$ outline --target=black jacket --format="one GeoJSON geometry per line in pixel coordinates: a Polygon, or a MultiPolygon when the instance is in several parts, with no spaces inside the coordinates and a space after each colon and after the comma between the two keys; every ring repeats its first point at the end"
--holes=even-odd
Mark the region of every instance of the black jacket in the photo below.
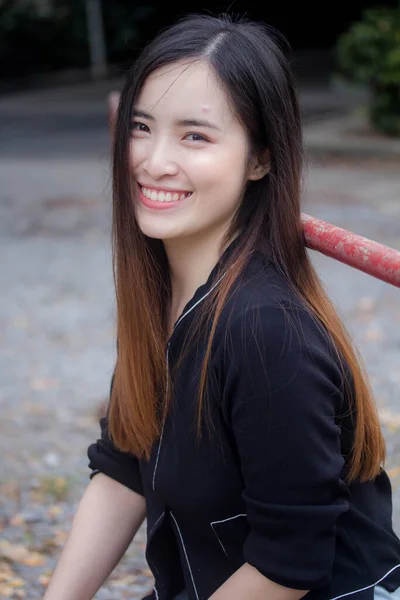
{"type": "Polygon", "coordinates": [[[400,585],[400,543],[392,529],[391,485],[385,471],[373,482],[347,486],[344,480],[348,456],[353,440],[353,427],[349,412],[349,401],[343,385],[343,371],[324,329],[310,315],[273,266],[254,253],[242,280],[231,296],[221,316],[214,340],[206,404],[215,430],[204,425],[201,440],[196,437],[196,394],[207,334],[194,344],[176,373],[173,368],[185,337],[202,302],[219,279],[231,245],[213,270],[206,284],[200,286],[177,322],[167,348],[168,366],[173,377],[174,400],[159,441],[154,447],[149,463],[117,451],[108,436],[106,419],[102,419],[102,437],[88,449],[92,475],[100,471],[145,496],[147,507],[147,560],[155,579],[155,588],[149,599],[170,600],[186,586],[190,600],[205,600],[246,561],[271,580],[289,588],[309,589],[307,600],[324,600],[348,597],[358,600],[373,600],[373,586],[378,582],[392,592],[400,585]]]}

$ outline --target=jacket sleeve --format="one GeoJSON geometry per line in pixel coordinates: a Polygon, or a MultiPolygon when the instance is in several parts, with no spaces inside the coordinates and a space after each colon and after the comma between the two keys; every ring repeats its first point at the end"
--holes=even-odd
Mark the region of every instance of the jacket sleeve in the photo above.
{"type": "Polygon", "coordinates": [[[341,478],[344,461],[341,451],[341,432],[336,417],[343,407],[343,379],[326,334],[305,309],[277,307],[263,307],[249,310],[230,325],[230,341],[225,353],[224,403],[238,453],[244,484],[243,498],[247,506],[247,515],[250,531],[243,548],[244,559],[272,581],[289,588],[310,590],[322,587],[329,582],[335,550],[335,524],[339,516],[348,510],[348,488],[341,478]]]}
{"type": "MultiPolygon", "coordinates": [[[[103,473],[134,491],[142,495],[144,495],[139,464],[139,460],[133,455],[119,451],[115,446],[108,433],[108,422],[107,417],[100,419],[101,435],[97,442],[90,445],[88,449],[89,467],[92,471],[90,479],[99,472],[103,473]]],[[[113,383],[113,378],[112,378],[110,390],[110,396],[113,383]]]]}

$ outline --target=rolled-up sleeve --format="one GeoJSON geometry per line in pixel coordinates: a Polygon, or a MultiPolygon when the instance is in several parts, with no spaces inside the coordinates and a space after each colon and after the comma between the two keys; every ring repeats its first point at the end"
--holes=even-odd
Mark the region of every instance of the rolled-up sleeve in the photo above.
{"type": "MultiPolygon", "coordinates": [[[[100,419],[101,436],[96,443],[91,444],[88,449],[89,467],[92,471],[89,478],[94,477],[97,473],[101,472],[136,492],[144,496],[139,461],[134,455],[119,451],[115,446],[108,432],[108,421],[106,416],[100,419]]],[[[110,394],[112,389],[113,380],[112,379],[110,394]]]]}
{"type": "Polygon", "coordinates": [[[344,462],[341,450],[341,437],[337,417],[343,406],[342,376],[326,334],[306,310],[281,307],[263,307],[249,310],[231,324],[230,340],[226,356],[224,398],[240,461],[244,484],[243,497],[247,506],[247,515],[250,531],[243,548],[244,559],[272,581],[293,589],[317,589],[329,583],[335,549],[335,525],[338,517],[348,509],[348,488],[341,478],[344,462]]]}

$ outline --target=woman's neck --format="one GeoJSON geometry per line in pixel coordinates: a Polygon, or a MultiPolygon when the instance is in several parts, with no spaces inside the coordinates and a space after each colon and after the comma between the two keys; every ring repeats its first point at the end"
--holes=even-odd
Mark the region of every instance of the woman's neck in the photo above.
{"type": "Polygon", "coordinates": [[[164,244],[168,259],[170,271],[171,287],[171,302],[169,312],[169,322],[173,324],[182,312],[185,306],[193,296],[198,288],[206,282],[212,270],[217,263],[221,255],[220,247],[223,236],[222,232],[221,234],[207,237],[197,238],[190,237],[171,240],[165,240],[164,244]]]}

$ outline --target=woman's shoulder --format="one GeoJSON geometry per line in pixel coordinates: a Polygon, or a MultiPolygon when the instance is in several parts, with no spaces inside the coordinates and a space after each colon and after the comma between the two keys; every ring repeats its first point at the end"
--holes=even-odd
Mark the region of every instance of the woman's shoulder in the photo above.
{"type": "Polygon", "coordinates": [[[235,285],[230,298],[226,306],[227,311],[233,311],[235,317],[241,318],[252,311],[262,310],[267,313],[270,308],[272,313],[276,309],[284,309],[309,312],[306,304],[299,294],[292,286],[276,264],[269,260],[258,252],[253,252],[249,261],[240,279],[235,285]]]}
{"type": "Polygon", "coordinates": [[[338,412],[342,410],[345,397],[346,366],[335,347],[327,330],[307,305],[274,266],[254,256],[226,307],[224,318],[219,327],[215,356],[215,369],[223,382],[232,382],[232,389],[244,380],[243,389],[256,390],[255,396],[264,394],[280,401],[283,410],[296,400],[298,407],[309,408],[310,398],[320,397],[319,409],[324,410],[329,407],[338,412]]]}
{"type": "Polygon", "coordinates": [[[258,253],[253,253],[246,269],[234,290],[221,315],[220,332],[223,337],[232,341],[239,349],[254,344],[268,351],[275,350],[281,352],[281,348],[295,356],[299,351],[313,359],[325,362],[335,369],[339,366],[338,353],[326,328],[308,306],[306,302],[287,280],[278,267],[258,253]]]}

